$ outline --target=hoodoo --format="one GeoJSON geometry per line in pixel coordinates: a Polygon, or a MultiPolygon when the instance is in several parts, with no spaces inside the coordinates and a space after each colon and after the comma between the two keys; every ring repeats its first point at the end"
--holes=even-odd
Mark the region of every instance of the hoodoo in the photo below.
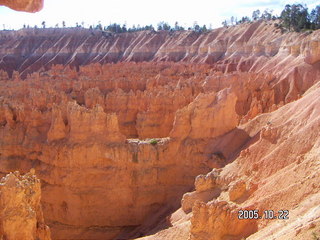
{"type": "MultiPolygon", "coordinates": [[[[146,31],[115,33],[94,29],[72,28],[25,29],[0,32],[0,174],[2,178],[0,185],[0,234],[8,239],[51,239],[61,240],[70,239],[170,239],[174,240],[289,239],[311,239],[320,235],[320,175],[320,140],[319,136],[320,120],[320,31],[282,32],[277,21],[260,20],[205,32],[185,31],[146,31]],[[17,171],[25,174],[11,173],[17,171]]],[[[41,3],[36,3],[22,9],[35,12],[41,3]]],[[[12,7],[20,10],[20,4],[12,7]]]]}

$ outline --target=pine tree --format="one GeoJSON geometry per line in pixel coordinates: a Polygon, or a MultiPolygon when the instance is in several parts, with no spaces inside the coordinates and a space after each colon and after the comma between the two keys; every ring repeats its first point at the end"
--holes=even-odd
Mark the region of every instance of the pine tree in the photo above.
{"type": "Polygon", "coordinates": [[[227,21],[225,19],[222,23],[223,27],[227,27],[228,25],[227,21]]]}
{"type": "Polygon", "coordinates": [[[206,26],[207,25],[203,25],[201,29],[201,32],[207,32],[208,30],[206,26]]]}
{"type": "Polygon", "coordinates": [[[320,5],[317,5],[319,6],[315,6],[317,7],[311,11],[310,18],[311,24],[311,28],[315,30],[318,29],[320,29],[320,5]]]}
{"type": "Polygon", "coordinates": [[[253,10],[252,16],[252,18],[255,22],[255,20],[259,20],[260,16],[260,10],[259,9],[254,11],[253,10]]]}
{"type": "Polygon", "coordinates": [[[304,6],[300,4],[298,4],[288,5],[290,4],[286,5],[284,10],[282,11],[281,16],[282,23],[284,27],[290,30],[294,30],[294,31],[298,32],[303,29],[308,28],[310,24],[309,19],[308,9],[304,6]]]}

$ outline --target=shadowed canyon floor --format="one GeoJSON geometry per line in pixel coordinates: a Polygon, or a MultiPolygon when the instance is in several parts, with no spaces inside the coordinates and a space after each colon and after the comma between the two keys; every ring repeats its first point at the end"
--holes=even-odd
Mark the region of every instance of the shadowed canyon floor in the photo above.
{"type": "Polygon", "coordinates": [[[244,238],[251,239],[305,239],[319,233],[319,168],[320,142],[319,138],[320,118],[319,98],[320,94],[320,31],[282,34],[271,22],[260,21],[228,28],[222,28],[201,34],[189,31],[177,32],[142,32],[115,34],[79,29],[29,29],[1,32],[0,69],[0,171],[2,177],[17,170],[26,174],[32,167],[41,182],[41,201],[45,223],[50,227],[52,239],[157,239],[232,240],[244,238]],[[239,210],[259,209],[260,216],[266,210],[289,210],[289,220],[238,220],[239,210]]]}

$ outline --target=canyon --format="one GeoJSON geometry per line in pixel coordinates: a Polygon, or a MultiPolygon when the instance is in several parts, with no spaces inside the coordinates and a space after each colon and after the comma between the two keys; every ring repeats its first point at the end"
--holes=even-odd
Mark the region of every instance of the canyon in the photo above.
{"type": "MultiPolygon", "coordinates": [[[[3,179],[21,179],[20,172],[36,183],[37,217],[32,219],[32,226],[38,221],[44,230],[38,239],[49,240],[49,225],[52,239],[190,239],[194,240],[269,239],[311,239],[314,234],[320,235],[319,185],[320,69],[320,31],[290,32],[282,33],[274,21],[260,21],[222,28],[202,33],[191,31],[145,31],[115,34],[108,32],[78,28],[54,29],[27,29],[0,32],[0,174],[3,179]],[[289,210],[289,219],[238,219],[239,211],[259,209],[260,216],[266,210],[289,210]],[[39,205],[41,191],[42,211],[39,205]]],[[[32,239],[21,236],[8,239],[32,239]]],[[[38,232],[31,226],[33,236],[38,232]]]]}

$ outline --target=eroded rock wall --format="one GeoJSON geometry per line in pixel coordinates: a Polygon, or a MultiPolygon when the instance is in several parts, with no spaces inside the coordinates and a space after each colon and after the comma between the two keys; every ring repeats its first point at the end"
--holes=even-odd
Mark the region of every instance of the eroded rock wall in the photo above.
{"type": "Polygon", "coordinates": [[[10,173],[0,180],[0,235],[1,239],[16,240],[51,240],[50,231],[49,227],[45,224],[40,201],[41,197],[41,192],[40,181],[34,174],[34,170],[31,170],[30,172],[24,175],[20,175],[19,172],[10,173]]]}
{"type": "Polygon", "coordinates": [[[181,156],[188,156],[181,146],[181,141],[170,139],[169,135],[174,121],[175,109],[188,104],[194,98],[198,91],[189,78],[196,72],[203,74],[201,68],[205,72],[208,67],[201,67],[197,70],[192,66],[173,66],[166,64],[146,64],[141,65],[131,64],[119,64],[115,66],[104,66],[105,74],[96,74],[94,65],[78,72],[58,66],[42,75],[36,74],[24,81],[18,80],[1,82],[7,87],[1,89],[1,171],[6,172],[16,169],[25,171],[34,166],[42,182],[44,215],[52,229],[53,239],[77,239],[81,238],[112,239],[122,232],[129,232],[143,222],[145,218],[153,214],[163,207],[177,207],[182,194],[189,189],[193,177],[202,172],[209,171],[205,165],[201,165],[202,157],[191,160],[192,154],[186,159],[181,156]],[[159,122],[159,114],[169,116],[170,120],[167,125],[160,127],[159,122]],[[185,75],[170,77],[179,68],[186,69],[185,75]],[[122,68],[129,68],[117,76],[111,74],[122,68]],[[144,115],[146,122],[142,127],[138,115],[144,115]],[[180,96],[181,100],[174,103],[174,96],[180,96]],[[150,70],[149,76],[146,71],[139,71],[142,67],[150,70]],[[162,100],[161,96],[168,96],[168,102],[162,100]],[[155,138],[155,144],[145,137],[155,138]],[[126,123],[132,121],[131,125],[126,123]]]}
{"type": "Polygon", "coordinates": [[[254,118],[212,141],[210,147],[218,149],[231,159],[235,157],[231,163],[221,168],[214,167],[212,171],[205,175],[199,175],[195,180],[195,191],[184,194],[181,203],[181,208],[171,215],[169,219],[172,227],[142,239],[184,239],[186,231],[190,233],[188,238],[197,240],[206,239],[264,239],[268,238],[281,239],[310,239],[317,235],[320,213],[318,209],[319,199],[319,154],[319,138],[317,129],[319,129],[319,108],[317,102],[320,91],[319,81],[298,100],[281,107],[277,110],[270,113],[262,114],[254,118]],[[256,211],[257,217],[252,214],[241,214],[241,211],[256,211]],[[272,218],[265,211],[273,213],[272,218]],[[185,215],[181,214],[182,210],[185,215]],[[285,211],[285,215],[281,214],[285,211]]]}
{"type": "MultiPolygon", "coordinates": [[[[293,59],[300,56],[309,64],[315,64],[319,62],[319,31],[300,33],[290,33],[282,34],[280,29],[274,27],[275,22],[256,21],[258,22],[243,24],[226,28],[220,28],[204,33],[198,33],[191,31],[170,32],[166,31],[146,31],[116,34],[108,32],[78,28],[58,29],[23,29],[18,31],[0,32],[0,38],[3,46],[0,52],[1,63],[0,68],[8,72],[11,78],[13,71],[18,71],[24,78],[29,74],[49,67],[54,64],[70,65],[76,68],[93,63],[138,62],[149,61],[164,61],[218,64],[214,67],[224,72],[257,70],[266,69],[273,69],[280,59],[289,58],[293,59]],[[271,58],[277,59],[266,64],[266,60],[271,58]]],[[[281,72],[282,68],[278,67],[277,71],[281,72]]]]}
{"type": "MultiPolygon", "coordinates": [[[[319,224],[319,213],[315,208],[315,200],[319,194],[318,173],[319,163],[316,159],[319,152],[319,135],[310,129],[319,129],[319,108],[316,102],[319,95],[320,85],[316,84],[303,98],[295,102],[288,104],[274,112],[260,116],[239,127],[251,137],[235,161],[220,170],[214,169],[210,174],[198,176],[195,181],[196,191],[193,196],[199,202],[193,201],[191,225],[191,239],[239,239],[243,237],[250,239],[260,239],[272,237],[276,239],[301,239],[300,232],[306,231],[313,228],[319,224]],[[257,210],[261,218],[239,220],[239,210],[257,210]],[[205,191],[215,193],[217,188],[221,191],[212,198],[202,199],[201,192],[205,191]],[[268,219],[268,215],[263,211],[271,209],[277,219],[268,219]],[[287,210],[286,219],[281,219],[280,211],[287,210]]],[[[183,207],[188,199],[184,197],[181,202],[183,207]]],[[[308,237],[312,237],[311,230],[308,237]]],[[[234,135],[235,131],[228,133],[234,135]]]]}
{"type": "MultiPolygon", "coordinates": [[[[55,29],[39,30],[38,36],[31,30],[1,34],[1,38],[8,47],[1,50],[6,56],[0,64],[4,71],[0,71],[0,170],[2,174],[17,170],[25,172],[34,167],[42,183],[42,201],[45,219],[51,227],[53,239],[100,239],[129,238],[145,235],[148,230],[139,227],[153,215],[163,209],[178,209],[183,193],[193,190],[194,178],[215,168],[223,168],[217,184],[208,176],[198,178],[195,191],[184,196],[182,207],[190,215],[194,206],[199,206],[188,226],[195,240],[214,233],[210,232],[203,234],[203,227],[208,221],[213,227],[218,220],[210,214],[222,216],[225,223],[235,216],[220,210],[218,201],[242,201],[256,190],[256,186],[262,178],[270,176],[267,159],[257,179],[249,180],[245,177],[251,168],[243,170],[242,157],[248,160],[251,152],[249,145],[259,139],[259,130],[264,141],[256,149],[259,160],[264,155],[273,155],[265,147],[276,143],[280,132],[271,126],[262,127],[262,123],[268,125],[264,118],[259,122],[260,116],[265,116],[270,112],[283,109],[287,104],[300,98],[320,79],[320,73],[316,47],[306,51],[308,45],[314,45],[319,32],[308,35],[293,33],[282,35],[270,23],[258,22],[202,34],[183,32],[170,34],[166,32],[150,33],[143,32],[102,36],[100,32],[77,29],[55,29]],[[36,39],[42,47],[31,48],[19,42],[22,38],[27,42],[36,39]],[[227,196],[209,205],[208,201],[221,195],[227,196]],[[19,59],[24,52],[28,58],[22,63],[19,59]],[[228,164],[235,160],[234,169],[229,171],[228,164]],[[42,38],[42,34],[52,34],[52,39],[42,38]],[[20,40],[12,41],[13,36],[21,36],[20,40]],[[209,51],[216,59],[210,61],[209,51]],[[239,168],[243,174],[236,175],[239,168]]],[[[256,225],[251,228],[246,221],[237,229],[211,228],[220,232],[220,238],[228,235],[246,237],[256,231],[256,225]]],[[[258,164],[246,164],[252,168],[258,164]]]]}

